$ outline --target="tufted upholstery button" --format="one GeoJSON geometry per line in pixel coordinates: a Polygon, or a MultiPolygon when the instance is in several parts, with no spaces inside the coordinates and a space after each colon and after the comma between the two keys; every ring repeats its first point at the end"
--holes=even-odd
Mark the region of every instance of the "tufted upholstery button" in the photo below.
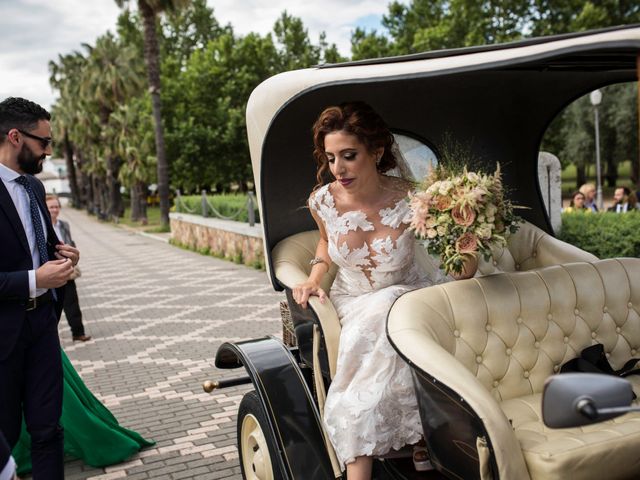
{"type": "Polygon", "coordinates": [[[519,316],[516,320],[516,321],[518,324],[522,324],[523,323],[523,319],[520,317],[519,316]]]}
{"type": "Polygon", "coordinates": [[[458,330],[454,330],[453,335],[454,333],[454,337],[460,337],[460,332],[458,330]]]}
{"type": "Polygon", "coordinates": [[[485,330],[488,332],[490,332],[492,329],[491,325],[487,324],[485,327],[485,330]]]}
{"type": "Polygon", "coordinates": [[[520,264],[515,264],[515,268],[516,270],[520,270],[521,266],[520,268],[520,264]]]}
{"type": "Polygon", "coordinates": [[[604,313],[608,312],[608,308],[605,306],[604,305],[603,311],[604,313]]]}
{"type": "Polygon", "coordinates": [[[606,353],[605,354],[606,358],[610,358],[610,353],[608,352],[606,353]]]}
{"type": "Polygon", "coordinates": [[[626,305],[630,308],[634,307],[633,306],[632,302],[630,302],[626,305]]]}
{"type": "Polygon", "coordinates": [[[532,253],[532,257],[535,258],[537,256],[537,252],[534,250],[532,253]]]}
{"type": "Polygon", "coordinates": [[[631,352],[632,355],[635,355],[637,353],[636,349],[632,349],[631,352]]]}
{"type": "Polygon", "coordinates": [[[554,365],[553,369],[555,373],[559,372],[560,368],[560,366],[558,365],[554,365]]]}
{"type": "Polygon", "coordinates": [[[566,335],[563,340],[566,345],[569,341],[569,339],[566,335]]]}
{"type": "Polygon", "coordinates": [[[495,259],[493,262],[494,267],[495,266],[499,265],[498,264],[498,263],[495,259]]]}
{"type": "Polygon", "coordinates": [[[540,348],[540,344],[537,340],[534,344],[535,349],[536,348],[540,348]]]}
{"type": "Polygon", "coordinates": [[[499,385],[499,383],[497,380],[493,382],[493,386],[496,387],[500,386],[499,385]]]}
{"type": "Polygon", "coordinates": [[[552,320],[553,318],[553,316],[550,312],[547,316],[547,317],[548,320],[552,320]]]}
{"type": "Polygon", "coordinates": [[[529,378],[530,374],[529,371],[525,371],[523,375],[525,379],[526,378],[529,378]]]}
{"type": "Polygon", "coordinates": [[[510,355],[512,354],[512,350],[509,348],[507,348],[505,353],[507,354],[505,355],[510,355]]]}
{"type": "Polygon", "coordinates": [[[575,315],[579,315],[580,312],[579,309],[575,308],[577,309],[574,309],[574,313],[575,315]]]}
{"type": "Polygon", "coordinates": [[[616,332],[619,333],[621,332],[621,328],[620,327],[616,327],[616,332]]]}
{"type": "Polygon", "coordinates": [[[476,358],[476,362],[479,364],[481,364],[483,359],[482,360],[482,356],[477,356],[476,358]]]}
{"type": "Polygon", "coordinates": [[[591,337],[595,339],[597,335],[597,334],[594,330],[591,334],[591,337]]]}

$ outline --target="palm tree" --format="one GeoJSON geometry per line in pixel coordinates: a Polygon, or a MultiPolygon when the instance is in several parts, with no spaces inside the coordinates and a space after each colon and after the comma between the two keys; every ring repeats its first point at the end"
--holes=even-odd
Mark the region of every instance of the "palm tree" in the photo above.
{"type": "MultiPolygon", "coordinates": [[[[160,61],[159,48],[156,27],[157,17],[160,13],[181,8],[189,4],[191,0],[137,0],[138,10],[143,22],[144,44],[144,54],[147,67],[149,90],[151,96],[154,122],[157,163],[157,175],[158,191],[160,199],[161,221],[163,227],[168,228],[169,224],[169,170],[165,147],[162,120],[162,107],[160,93],[160,61]]],[[[131,0],[115,0],[117,5],[121,8],[131,0]]]]}
{"type": "Polygon", "coordinates": [[[127,105],[122,105],[111,115],[110,130],[110,137],[113,142],[114,152],[125,160],[119,174],[121,183],[129,188],[131,193],[131,220],[139,221],[143,224],[147,224],[147,189],[155,168],[154,145],[154,133],[151,128],[151,117],[150,98],[146,96],[131,101],[127,105]]]}
{"type": "Polygon", "coordinates": [[[76,122],[77,114],[81,111],[78,107],[79,99],[77,79],[86,59],[78,52],[66,55],[59,55],[57,63],[49,61],[50,85],[60,91],[60,97],[52,109],[54,128],[61,135],[63,154],[66,161],[68,180],[70,185],[72,205],[77,208],[84,206],[85,202],[85,192],[76,170],[74,158],[74,145],[70,136],[70,131],[76,122]]]}
{"type": "Polygon", "coordinates": [[[100,140],[95,147],[99,158],[104,158],[106,162],[106,174],[108,194],[108,215],[115,220],[124,213],[119,180],[119,170],[123,162],[121,157],[112,150],[108,135],[110,118],[113,112],[122,104],[130,98],[141,93],[143,84],[143,75],[141,69],[137,68],[137,52],[134,46],[126,46],[116,40],[110,32],[97,39],[95,47],[91,48],[83,73],[80,85],[81,97],[88,98],[97,106],[97,114],[101,128],[100,140]]]}

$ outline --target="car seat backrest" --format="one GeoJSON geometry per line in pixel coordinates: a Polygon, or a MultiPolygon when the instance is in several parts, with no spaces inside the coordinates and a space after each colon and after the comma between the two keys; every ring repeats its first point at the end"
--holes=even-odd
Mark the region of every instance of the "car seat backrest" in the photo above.
{"type": "Polygon", "coordinates": [[[595,256],[570,244],[561,241],[530,223],[523,222],[517,232],[509,236],[506,247],[494,248],[492,258],[488,260],[480,259],[478,269],[481,275],[487,275],[495,273],[519,271],[525,271],[552,265],[581,261],[591,262],[597,260],[595,256]]]}

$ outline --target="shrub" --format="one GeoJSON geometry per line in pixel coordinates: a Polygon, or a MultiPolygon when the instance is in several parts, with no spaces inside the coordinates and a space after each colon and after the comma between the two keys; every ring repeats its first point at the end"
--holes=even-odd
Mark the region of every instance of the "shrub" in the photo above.
{"type": "Polygon", "coordinates": [[[570,243],[601,258],[626,257],[640,257],[640,212],[633,211],[622,214],[608,212],[598,213],[566,213],[562,215],[562,228],[558,237],[565,242],[570,243]]]}
{"type": "MultiPolygon", "coordinates": [[[[247,194],[220,194],[216,195],[211,195],[207,196],[208,202],[214,208],[224,217],[233,217],[233,220],[246,223],[248,222],[247,199],[247,194]]],[[[198,215],[202,215],[202,197],[198,195],[192,195],[190,196],[181,196],[181,205],[175,204],[175,211],[185,213],[192,213],[198,215]]],[[[254,208],[256,223],[260,222],[257,203],[254,203],[254,208]]],[[[208,216],[214,218],[220,218],[211,211],[210,207],[208,207],[208,216]]]]}

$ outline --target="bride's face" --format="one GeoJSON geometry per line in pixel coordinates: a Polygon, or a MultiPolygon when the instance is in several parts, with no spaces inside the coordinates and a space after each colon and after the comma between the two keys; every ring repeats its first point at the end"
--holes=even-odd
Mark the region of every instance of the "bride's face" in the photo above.
{"type": "Polygon", "coordinates": [[[329,162],[329,167],[332,174],[343,187],[351,191],[361,189],[371,181],[377,177],[376,159],[382,154],[382,150],[374,152],[369,152],[364,144],[354,135],[341,131],[336,131],[326,134],[324,141],[324,149],[329,162]]]}

